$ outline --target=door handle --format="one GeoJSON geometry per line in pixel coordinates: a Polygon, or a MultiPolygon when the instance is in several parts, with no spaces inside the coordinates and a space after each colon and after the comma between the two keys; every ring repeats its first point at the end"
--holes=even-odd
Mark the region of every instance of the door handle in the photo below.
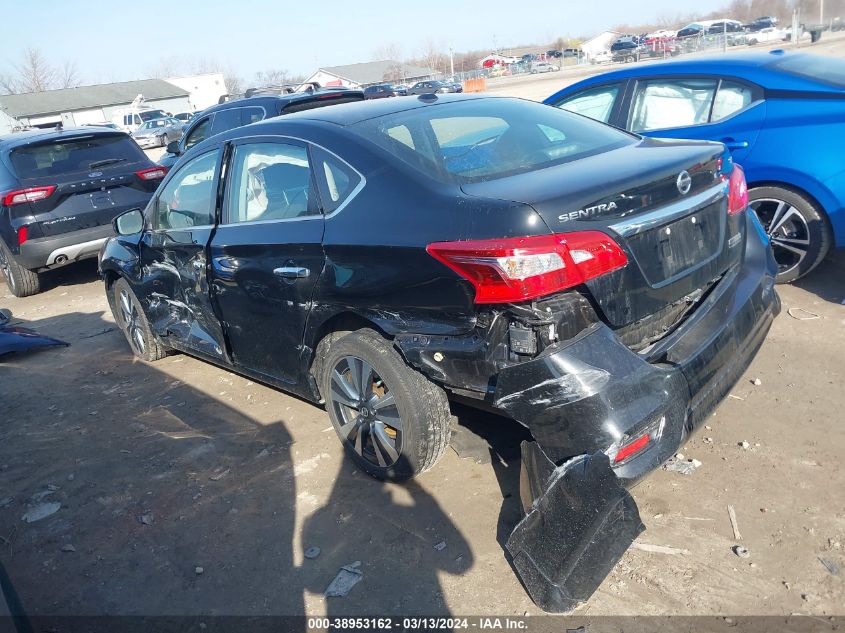
{"type": "Polygon", "coordinates": [[[292,279],[307,278],[310,274],[309,269],[302,267],[281,267],[273,270],[273,273],[278,276],[287,279],[292,279]]]}
{"type": "Polygon", "coordinates": [[[746,149],[749,145],[748,141],[739,141],[729,137],[721,140],[726,146],[729,150],[746,149]]]}

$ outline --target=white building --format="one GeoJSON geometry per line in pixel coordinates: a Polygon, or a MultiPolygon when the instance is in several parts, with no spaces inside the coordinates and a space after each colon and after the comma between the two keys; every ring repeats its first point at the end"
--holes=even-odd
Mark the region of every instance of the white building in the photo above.
{"type": "Polygon", "coordinates": [[[196,75],[191,75],[165,78],[165,81],[187,91],[192,110],[203,110],[218,103],[221,96],[227,94],[224,78],[221,72],[196,75]]]}

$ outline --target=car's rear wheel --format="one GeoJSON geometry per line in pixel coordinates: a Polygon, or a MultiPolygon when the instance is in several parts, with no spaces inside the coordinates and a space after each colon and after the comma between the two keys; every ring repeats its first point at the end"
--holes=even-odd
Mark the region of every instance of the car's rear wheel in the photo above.
{"type": "Polygon", "coordinates": [[[115,321],[126,337],[133,352],[138,357],[147,361],[156,361],[167,355],[167,351],[152,331],[148,321],[136,296],[129,284],[124,278],[119,278],[111,287],[111,299],[110,304],[115,321]]]}
{"type": "Polygon", "coordinates": [[[15,261],[13,256],[4,243],[0,240],[0,269],[6,282],[7,286],[12,294],[17,297],[25,297],[38,294],[41,289],[39,274],[21,266],[15,261]]]}
{"type": "Polygon", "coordinates": [[[364,329],[348,334],[333,344],[322,364],[321,388],[332,423],[348,454],[367,473],[379,479],[398,481],[409,478],[432,467],[442,455],[448,445],[450,430],[450,411],[445,392],[406,364],[389,342],[373,331],[364,329]]]}
{"type": "Polygon", "coordinates": [[[812,202],[802,195],[792,190],[775,186],[763,186],[749,189],[749,206],[757,215],[770,239],[774,255],[778,265],[777,283],[786,283],[794,281],[807,274],[821,262],[829,251],[832,239],[830,228],[821,210],[812,202]]]}

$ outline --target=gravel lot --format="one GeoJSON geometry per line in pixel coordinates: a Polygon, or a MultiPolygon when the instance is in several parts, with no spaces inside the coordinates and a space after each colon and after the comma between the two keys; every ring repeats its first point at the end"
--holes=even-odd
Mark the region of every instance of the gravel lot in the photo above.
{"type": "MultiPolygon", "coordinates": [[[[323,409],[181,354],[150,364],[135,360],[112,318],[92,261],[50,273],[46,293],[17,300],[0,284],[0,306],[12,309],[16,322],[70,342],[70,346],[7,359],[0,367],[0,560],[22,606],[30,614],[357,614],[538,614],[504,557],[503,543],[518,517],[519,426],[504,420],[456,408],[456,422],[487,439],[492,457],[479,464],[450,451],[435,469],[406,486],[379,483],[361,474],[344,456],[323,409]],[[344,598],[323,599],[322,594],[342,566],[360,560],[364,579],[344,598]],[[62,504],[54,515],[30,525],[20,519],[37,495],[62,504]],[[317,559],[305,559],[305,548],[321,547],[317,559]]],[[[692,476],[658,470],[633,491],[647,529],[638,541],[686,550],[676,556],[631,549],[579,614],[730,614],[735,615],[844,614],[845,477],[842,471],[845,337],[845,261],[827,261],[806,280],[780,289],[784,309],[754,363],[704,428],[681,450],[703,464],[692,476]],[[733,505],[743,539],[735,540],[726,507],[733,505]],[[741,543],[751,558],[738,558],[731,549],[741,543]]],[[[561,84],[559,74],[491,85],[491,91],[541,98],[561,84]]]]}

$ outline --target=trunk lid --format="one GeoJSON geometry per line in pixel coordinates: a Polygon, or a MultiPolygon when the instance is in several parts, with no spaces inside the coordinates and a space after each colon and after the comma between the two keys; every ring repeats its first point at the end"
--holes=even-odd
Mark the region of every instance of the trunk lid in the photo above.
{"type": "Polygon", "coordinates": [[[16,216],[27,216],[32,236],[47,237],[109,224],[114,218],[125,210],[146,205],[161,180],[144,181],[137,172],[155,166],[129,137],[123,133],[105,134],[104,133],[68,135],[61,138],[19,147],[10,153],[10,163],[23,188],[55,186],[53,193],[47,198],[13,207],[16,216]]]}
{"type": "Polygon", "coordinates": [[[525,203],[534,208],[553,233],[589,230],[599,230],[613,237],[627,254],[628,266],[588,281],[586,285],[604,321],[614,328],[620,328],[649,319],[660,319],[663,328],[666,315],[680,313],[684,303],[693,304],[740,256],[744,246],[743,223],[727,213],[727,183],[720,177],[724,146],[714,143],[645,139],[635,144],[561,165],[500,179],[463,185],[464,192],[470,195],[525,203]]]}

